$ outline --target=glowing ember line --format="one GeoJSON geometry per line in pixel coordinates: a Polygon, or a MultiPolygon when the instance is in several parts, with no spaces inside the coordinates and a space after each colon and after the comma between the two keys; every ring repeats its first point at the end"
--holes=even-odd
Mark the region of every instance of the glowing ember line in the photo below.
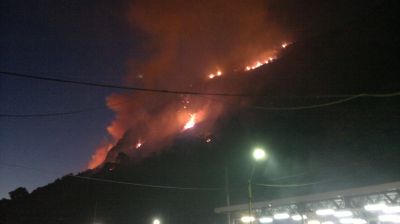
{"type": "Polygon", "coordinates": [[[222,74],[223,74],[221,70],[219,70],[215,73],[210,73],[208,76],[209,79],[214,79],[216,77],[222,76],[222,74]]]}
{"type": "Polygon", "coordinates": [[[196,114],[190,114],[190,118],[186,124],[185,123],[184,130],[189,129],[193,127],[194,127],[194,126],[196,122],[196,114]]]}

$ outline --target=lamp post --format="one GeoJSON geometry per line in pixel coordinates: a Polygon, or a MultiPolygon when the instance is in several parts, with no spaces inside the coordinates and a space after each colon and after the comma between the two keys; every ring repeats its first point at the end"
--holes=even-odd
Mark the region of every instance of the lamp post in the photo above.
{"type": "MultiPolygon", "coordinates": [[[[253,164],[250,176],[248,180],[248,198],[249,202],[248,205],[248,209],[249,217],[252,217],[252,181],[256,166],[256,163],[253,163],[253,164]]],[[[263,161],[267,159],[267,155],[265,151],[261,148],[255,148],[253,151],[252,155],[254,159],[256,162],[263,161]]],[[[249,222],[252,223],[252,221],[249,222]]]]}

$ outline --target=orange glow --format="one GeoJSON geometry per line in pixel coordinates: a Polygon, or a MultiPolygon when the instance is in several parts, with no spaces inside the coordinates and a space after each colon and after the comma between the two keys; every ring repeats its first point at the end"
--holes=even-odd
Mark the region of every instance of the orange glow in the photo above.
{"type": "Polygon", "coordinates": [[[281,45],[282,48],[285,48],[291,44],[290,42],[283,42],[281,45]]]}
{"type": "Polygon", "coordinates": [[[184,130],[189,129],[194,127],[196,123],[196,114],[190,114],[190,118],[189,119],[184,126],[184,130]]]}
{"type": "Polygon", "coordinates": [[[210,73],[208,76],[209,79],[212,79],[218,76],[222,76],[222,74],[223,74],[221,70],[217,70],[219,71],[216,71],[216,73],[210,73]]]}
{"type": "Polygon", "coordinates": [[[143,144],[143,142],[139,139],[135,147],[137,149],[139,149],[143,144]]]}
{"type": "Polygon", "coordinates": [[[109,143],[98,148],[92,156],[90,161],[88,165],[89,170],[90,169],[93,169],[102,164],[104,161],[106,157],[108,152],[109,152],[113,145],[109,143]]]}

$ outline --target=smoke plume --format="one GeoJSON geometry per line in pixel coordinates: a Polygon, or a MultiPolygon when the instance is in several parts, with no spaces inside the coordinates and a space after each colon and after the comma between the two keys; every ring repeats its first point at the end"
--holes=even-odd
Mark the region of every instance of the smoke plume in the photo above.
{"type": "MultiPolygon", "coordinates": [[[[268,6],[264,0],[245,1],[241,0],[219,0],[207,1],[187,0],[153,1],[134,1],[128,10],[127,17],[134,31],[140,33],[143,37],[140,42],[143,57],[129,59],[126,81],[129,85],[148,88],[190,91],[211,92],[233,92],[237,93],[243,91],[243,83],[232,77],[242,75],[237,71],[243,71],[244,66],[257,60],[261,56],[265,57],[271,54],[273,48],[282,41],[283,33],[268,17],[268,6]]],[[[195,131],[200,134],[212,132],[213,122],[233,104],[237,106],[238,102],[234,99],[217,100],[202,96],[177,95],[143,92],[129,92],[125,93],[115,93],[107,98],[107,105],[116,113],[115,118],[107,129],[113,140],[109,143],[117,145],[111,148],[106,144],[96,152],[90,164],[91,169],[104,161],[109,150],[107,160],[114,161],[119,151],[130,155],[139,150],[150,152],[158,150],[170,141],[174,135],[183,132],[186,122],[192,118],[196,124],[202,122],[201,129],[195,131]],[[123,142],[116,142],[123,137],[123,142]]]]}

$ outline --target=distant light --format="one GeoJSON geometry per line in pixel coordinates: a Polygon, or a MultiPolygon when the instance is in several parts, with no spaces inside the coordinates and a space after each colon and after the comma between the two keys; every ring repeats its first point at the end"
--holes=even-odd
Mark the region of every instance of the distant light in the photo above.
{"type": "Polygon", "coordinates": [[[267,156],[265,151],[264,150],[260,148],[256,148],[253,152],[253,155],[254,159],[258,161],[258,160],[262,160],[266,159],[267,156]]]}
{"type": "Polygon", "coordinates": [[[387,207],[383,209],[384,214],[385,213],[390,213],[388,214],[395,213],[400,213],[400,206],[387,206],[387,207]]]}
{"type": "Polygon", "coordinates": [[[210,74],[207,76],[211,79],[212,79],[216,76],[214,74],[210,74]]]}
{"type": "Polygon", "coordinates": [[[369,204],[364,206],[364,209],[368,211],[379,211],[383,210],[387,208],[387,205],[384,203],[381,203],[377,204],[369,204]]]}
{"type": "Polygon", "coordinates": [[[222,72],[221,71],[217,71],[217,76],[221,76],[222,74],[222,72]]]}
{"type": "Polygon", "coordinates": [[[320,221],[316,220],[310,220],[306,223],[311,224],[320,224],[320,221]]]}
{"type": "Polygon", "coordinates": [[[365,224],[367,223],[366,220],[358,218],[343,218],[338,220],[340,221],[339,222],[342,224],[365,224]]]}
{"type": "Polygon", "coordinates": [[[354,220],[353,218],[343,218],[338,221],[342,224],[351,224],[355,221],[354,220]]]}
{"type": "Polygon", "coordinates": [[[154,219],[153,222],[153,224],[160,224],[161,223],[159,219],[154,219]]]}
{"type": "Polygon", "coordinates": [[[274,214],[273,217],[275,219],[279,220],[286,219],[290,218],[290,215],[287,213],[276,213],[278,214],[274,214]]]}
{"type": "Polygon", "coordinates": [[[319,209],[321,210],[317,210],[316,213],[316,214],[320,216],[325,216],[332,215],[336,212],[332,209],[319,209]]]}
{"type": "Polygon", "coordinates": [[[292,218],[292,220],[297,221],[301,221],[302,220],[302,216],[300,215],[294,215],[290,218],[292,218]]]}
{"type": "Polygon", "coordinates": [[[255,221],[255,218],[252,216],[243,216],[242,218],[241,216],[241,221],[245,223],[249,223],[255,221]]]}
{"type": "Polygon", "coordinates": [[[400,223],[400,215],[381,215],[379,217],[378,215],[378,219],[382,222],[385,222],[400,223]]]}
{"type": "Polygon", "coordinates": [[[272,223],[273,222],[273,218],[271,217],[261,217],[259,220],[259,222],[264,223],[272,223]]]}
{"type": "Polygon", "coordinates": [[[332,221],[325,221],[320,224],[334,224],[334,222],[332,221]]]}
{"type": "Polygon", "coordinates": [[[296,221],[300,221],[304,219],[305,221],[307,218],[307,216],[305,215],[300,216],[302,215],[294,215],[290,218],[292,218],[292,220],[296,221]]]}
{"type": "Polygon", "coordinates": [[[353,213],[350,211],[346,210],[343,210],[339,211],[335,211],[335,213],[333,215],[336,217],[340,218],[344,217],[348,217],[353,216],[353,213]]]}

